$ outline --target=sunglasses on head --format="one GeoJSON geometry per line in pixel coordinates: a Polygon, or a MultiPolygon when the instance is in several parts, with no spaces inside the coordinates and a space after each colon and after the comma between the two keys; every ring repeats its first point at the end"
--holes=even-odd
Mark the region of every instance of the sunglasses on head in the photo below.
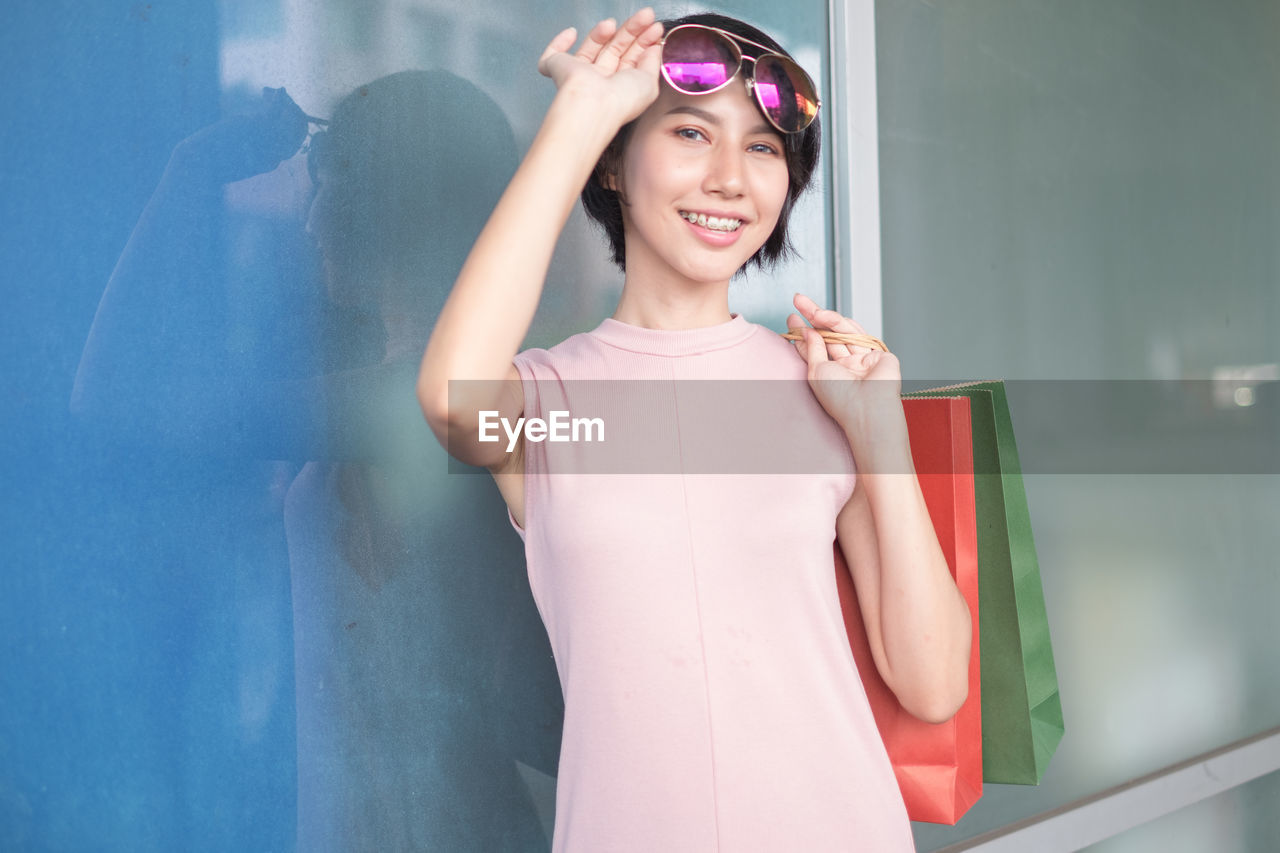
{"type": "Polygon", "coordinates": [[[673,89],[688,95],[706,94],[717,91],[729,84],[742,69],[743,59],[753,62],[753,73],[743,75],[747,86],[765,117],[772,126],[784,134],[801,132],[812,123],[821,105],[815,85],[807,73],[793,60],[765,46],[719,28],[698,24],[685,24],[672,28],[662,39],[662,76],[673,89]],[[754,56],[744,56],[739,43],[761,50],[754,56]]]}
{"type": "Polygon", "coordinates": [[[307,136],[300,150],[306,155],[306,163],[310,179],[313,185],[319,185],[318,171],[321,161],[324,157],[328,144],[328,120],[303,114],[309,126],[307,136]],[[315,130],[310,130],[311,126],[315,126],[315,130]]]}

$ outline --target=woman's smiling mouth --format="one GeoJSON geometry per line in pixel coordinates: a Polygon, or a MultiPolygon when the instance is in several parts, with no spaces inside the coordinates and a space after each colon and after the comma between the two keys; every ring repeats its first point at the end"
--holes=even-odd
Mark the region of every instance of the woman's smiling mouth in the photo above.
{"type": "Polygon", "coordinates": [[[680,210],[679,215],[696,238],[705,245],[719,249],[724,249],[737,243],[746,232],[746,220],[734,217],[712,215],[702,212],[680,210]]]}
{"type": "Polygon", "coordinates": [[[679,215],[691,223],[713,231],[722,232],[733,232],[739,229],[743,223],[742,219],[727,217],[709,216],[705,214],[682,210],[679,215]]]}

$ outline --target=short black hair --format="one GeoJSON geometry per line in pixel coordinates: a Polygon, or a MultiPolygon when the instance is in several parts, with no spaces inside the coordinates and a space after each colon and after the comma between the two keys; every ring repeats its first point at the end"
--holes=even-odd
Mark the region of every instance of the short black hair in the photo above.
{"type": "MultiPolygon", "coordinates": [[[[820,121],[815,117],[812,123],[801,133],[782,134],[784,153],[789,175],[788,193],[774,230],[764,244],[743,266],[772,267],[795,252],[788,234],[789,217],[796,201],[810,185],[819,160],[821,140],[820,121]]],[[[602,228],[609,242],[613,261],[620,269],[625,269],[625,243],[620,194],[607,186],[607,176],[620,174],[624,154],[635,124],[634,120],[621,128],[602,155],[581,194],[582,203],[587,216],[602,228]]],[[[781,54],[790,56],[772,37],[745,22],[721,14],[701,13],[662,22],[665,33],[682,24],[700,24],[719,28],[764,45],[781,54]]]]}

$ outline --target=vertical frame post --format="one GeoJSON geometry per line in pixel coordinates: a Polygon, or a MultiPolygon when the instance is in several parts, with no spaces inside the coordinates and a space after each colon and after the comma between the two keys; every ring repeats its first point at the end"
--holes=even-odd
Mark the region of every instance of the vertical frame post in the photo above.
{"type": "Polygon", "coordinates": [[[828,114],[831,145],[832,229],[836,310],[858,321],[872,336],[883,337],[878,156],[878,128],[874,0],[829,0],[829,40],[831,108],[828,114]]]}

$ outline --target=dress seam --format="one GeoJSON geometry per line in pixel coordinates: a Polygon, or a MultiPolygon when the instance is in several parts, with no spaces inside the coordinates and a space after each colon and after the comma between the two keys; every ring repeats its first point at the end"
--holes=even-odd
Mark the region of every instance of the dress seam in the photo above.
{"type": "Polygon", "coordinates": [[[714,729],[712,717],[711,696],[706,644],[697,574],[697,564],[686,476],[684,469],[684,457],[678,401],[674,362],[671,366],[673,407],[675,413],[676,439],[680,464],[681,491],[685,507],[686,532],[688,537],[690,574],[694,595],[695,611],[697,618],[707,716],[708,745],[711,773],[713,814],[713,824],[715,831],[715,850],[720,850],[718,787],[716,770],[714,729]]]}
{"type": "MultiPolygon", "coordinates": [[[[554,618],[547,618],[552,613],[543,600],[543,579],[540,564],[533,558],[535,517],[534,513],[536,477],[548,476],[549,472],[545,460],[537,454],[542,448],[537,442],[526,442],[523,447],[522,474],[522,487],[524,502],[523,548],[526,567],[525,573],[530,585],[530,592],[549,637],[554,636],[554,618]]],[[[525,417],[542,415],[537,373],[531,363],[524,363],[518,355],[513,361],[520,376],[525,417]]],[[[508,514],[515,520],[508,507],[508,514]]],[[[556,670],[559,677],[559,663],[556,670]]]]}

